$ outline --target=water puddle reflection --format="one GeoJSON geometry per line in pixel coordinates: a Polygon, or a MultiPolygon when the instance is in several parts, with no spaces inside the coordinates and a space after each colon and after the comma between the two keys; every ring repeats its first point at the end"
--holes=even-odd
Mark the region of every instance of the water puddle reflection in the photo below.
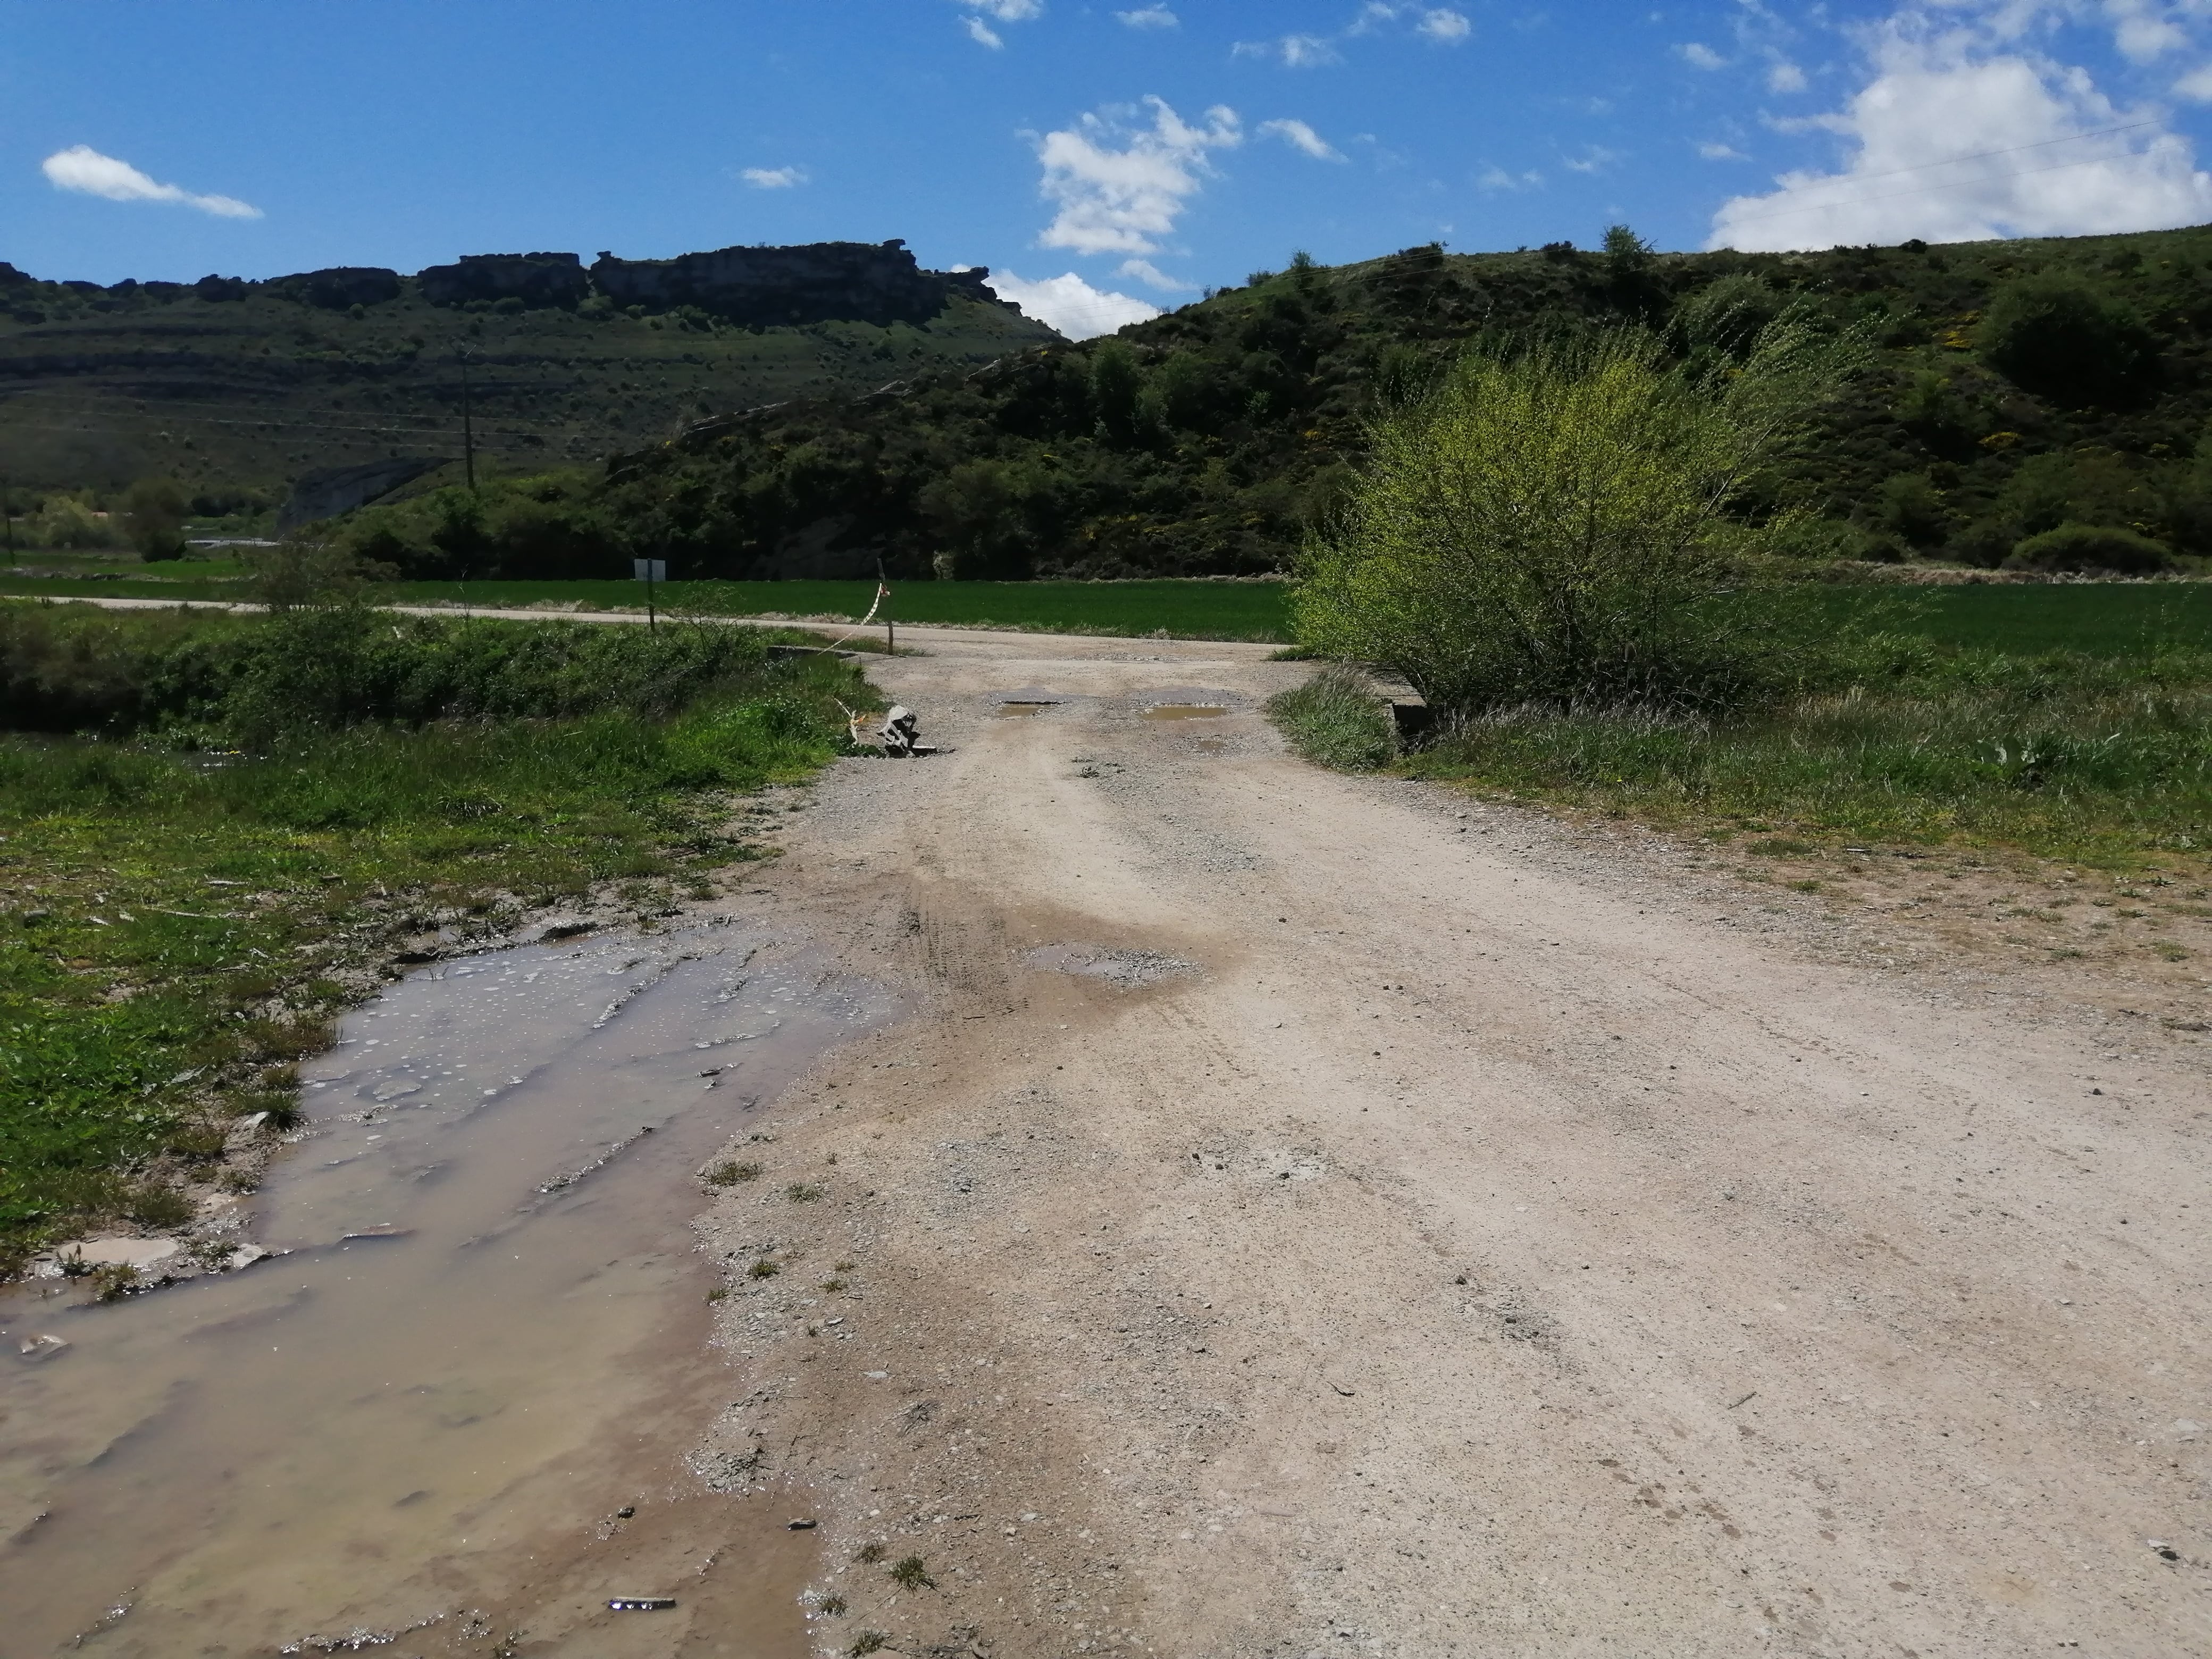
{"type": "Polygon", "coordinates": [[[1142,719],[1158,721],[1175,721],[1224,717],[1230,711],[1225,706],[1203,704],[1177,704],[1152,705],[1142,711],[1142,719]]]}
{"type": "Polygon", "coordinates": [[[438,1652],[489,1653],[526,1622],[537,1653],[777,1655],[805,1651],[795,1594],[811,1566],[807,1546],[774,1515],[706,1492],[682,1466],[695,1436],[727,1396],[730,1376],[707,1350],[708,1273],[690,1247],[698,1166],[822,1052],[890,1017],[884,993],[774,953],[759,933],[708,927],[656,938],[533,947],[451,963],[415,975],[344,1022],[341,1047],[303,1068],[312,1137],[279,1159],[256,1203],[258,1242],[281,1254],[248,1268],[106,1306],[82,1305],[50,1283],[0,1298],[0,1651],[15,1659],[66,1647],[131,1656],[314,1651],[410,1629],[435,1632],[438,1652]],[[608,1596],[674,1595],[675,1611],[613,1613],[608,1596]],[[47,1334],[67,1344],[17,1361],[19,1345],[47,1334]]]}

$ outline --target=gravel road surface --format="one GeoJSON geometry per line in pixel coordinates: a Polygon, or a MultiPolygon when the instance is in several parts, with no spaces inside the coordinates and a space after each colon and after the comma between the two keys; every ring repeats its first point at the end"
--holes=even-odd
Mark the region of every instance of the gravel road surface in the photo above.
{"type": "Polygon", "coordinates": [[[728,1276],[718,1334],[742,1380],[696,1462],[723,1489],[782,1492],[820,1516],[827,1565],[811,1594],[821,1650],[843,1652],[871,1630],[908,1654],[1954,1656],[2212,1654],[2206,1274],[2207,1043],[2161,1029],[2129,1037],[1990,975],[1842,960],[1810,901],[1778,919],[1664,855],[1417,784],[1331,775],[1286,755],[1259,708],[1306,671],[1245,647],[944,632],[871,672],[950,753],[840,763],[797,812],[757,887],[854,970],[899,988],[909,1016],[769,1103],[730,1156],[759,1164],[700,1224],[728,1276]],[[1224,712],[1159,718],[1163,702],[1224,712]]]}

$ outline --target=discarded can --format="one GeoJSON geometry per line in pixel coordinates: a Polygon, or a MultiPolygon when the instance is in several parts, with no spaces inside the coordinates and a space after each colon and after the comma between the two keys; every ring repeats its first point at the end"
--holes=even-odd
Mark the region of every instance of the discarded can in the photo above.
{"type": "Polygon", "coordinates": [[[617,1611],[647,1611],[674,1609],[678,1604],[674,1597],[614,1597],[608,1601],[609,1608],[617,1611]]]}

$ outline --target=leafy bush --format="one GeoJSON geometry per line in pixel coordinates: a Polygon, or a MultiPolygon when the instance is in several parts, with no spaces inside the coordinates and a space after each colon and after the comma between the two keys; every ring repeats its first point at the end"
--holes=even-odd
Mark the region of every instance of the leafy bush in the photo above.
{"type": "Polygon", "coordinates": [[[96,515],[82,497],[59,494],[46,500],[29,527],[29,538],[34,545],[58,550],[85,550],[115,548],[120,540],[109,521],[96,515]]]}
{"type": "Polygon", "coordinates": [[[2173,568],[2172,552],[2163,544],[2128,529],[2116,526],[2065,524],[2021,541],[2003,563],[2005,568],[2058,572],[2108,572],[2123,574],[2148,574],[2173,568]]]}
{"type": "Polygon", "coordinates": [[[334,532],[334,546],[360,560],[387,567],[410,580],[590,579],[626,576],[631,538],[611,520],[597,498],[598,482],[586,474],[562,472],[487,481],[476,491],[453,484],[398,503],[371,506],[347,518],[334,532]]]}
{"type": "Polygon", "coordinates": [[[2023,278],[1997,290],[1981,319],[1977,343],[1984,361],[2024,386],[2062,402],[2078,404],[2129,395],[2141,387],[2156,370],[2156,339],[2134,309],[2079,277],[2051,273],[2023,278]]]}
{"type": "Polygon", "coordinates": [[[1299,642],[1328,655],[1384,663],[1408,679],[1433,707],[1461,713],[1522,703],[1735,704],[1759,695],[1773,677],[1765,643],[1745,611],[1712,605],[1735,575],[1721,534],[1723,509],[1784,448],[1808,409],[1848,365],[1850,347],[1789,319],[1770,325],[1740,369],[1714,379],[1671,369],[1654,337],[1625,328],[1530,348],[1517,355],[1496,348],[1470,352],[1425,402],[1381,419],[1371,432],[1371,459],[1334,532],[1310,548],[1295,603],[1299,642]]]}

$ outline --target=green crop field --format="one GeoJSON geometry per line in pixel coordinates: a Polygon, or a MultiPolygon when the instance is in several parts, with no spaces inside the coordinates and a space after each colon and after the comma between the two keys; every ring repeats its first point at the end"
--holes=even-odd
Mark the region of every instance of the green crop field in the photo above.
{"type": "MultiPolygon", "coordinates": [[[[2115,658],[2162,646],[2212,648],[2212,584],[2173,581],[1935,586],[1806,586],[1800,590],[1808,613],[1821,625],[1877,616],[1884,626],[1946,646],[2030,654],[2061,650],[2115,658]]],[[[898,622],[1121,635],[1287,642],[1291,635],[1288,582],[1165,580],[1117,581],[920,581],[895,584],[890,610],[898,622]]],[[[85,561],[82,574],[50,577],[0,576],[0,594],[151,598],[200,602],[241,599],[247,592],[242,566],[194,562],[147,565],[112,555],[85,561]]],[[[655,590],[660,605],[674,614],[860,618],[876,592],[872,581],[792,580],[772,582],[667,582],[655,590]]],[[[388,602],[510,608],[562,605],[590,610],[644,607],[644,585],[623,580],[393,583],[375,591],[388,602]]]]}

